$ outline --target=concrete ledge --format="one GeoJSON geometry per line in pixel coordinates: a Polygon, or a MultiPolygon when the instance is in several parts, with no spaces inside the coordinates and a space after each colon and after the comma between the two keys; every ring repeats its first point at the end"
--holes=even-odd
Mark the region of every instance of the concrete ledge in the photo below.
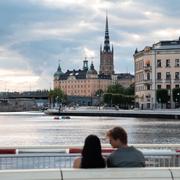
{"type": "Polygon", "coordinates": [[[0,171],[0,180],[61,180],[61,170],[59,169],[31,169],[29,170],[4,170],[0,171]]]}
{"type": "Polygon", "coordinates": [[[154,118],[171,119],[180,119],[180,113],[178,112],[165,112],[147,111],[131,111],[126,110],[122,111],[74,111],[56,112],[46,112],[46,114],[54,116],[89,116],[112,117],[128,117],[145,118],[154,118]]]}
{"type": "Polygon", "coordinates": [[[91,180],[116,180],[114,179],[123,180],[155,180],[179,180],[180,178],[180,169],[179,167],[177,168],[119,168],[87,169],[51,169],[23,170],[6,170],[0,171],[0,179],[5,180],[91,180]]]}

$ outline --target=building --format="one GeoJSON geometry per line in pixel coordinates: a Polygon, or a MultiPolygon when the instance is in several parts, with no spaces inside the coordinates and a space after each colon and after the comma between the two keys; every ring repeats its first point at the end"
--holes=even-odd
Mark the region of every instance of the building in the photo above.
{"type": "Polygon", "coordinates": [[[121,84],[125,87],[127,87],[134,82],[134,76],[128,73],[122,74],[124,73],[116,74],[114,72],[114,64],[113,60],[114,58],[113,45],[111,49],[110,46],[110,42],[108,26],[108,17],[106,16],[105,34],[103,50],[101,45],[100,50],[100,66],[99,75],[97,72],[94,67],[93,63],[92,61],[90,67],[88,66],[88,62],[86,58],[83,62],[83,68],[78,70],[67,70],[64,74],[64,71],[63,73],[60,65],[59,65],[57,70],[54,75],[54,88],[61,88],[67,95],[70,101],[80,104],[87,105],[98,104],[99,102],[99,97],[97,97],[97,94],[98,90],[106,91],[108,87],[109,86],[116,83],[120,83],[121,84]]]}
{"type": "Polygon", "coordinates": [[[180,84],[180,39],[176,40],[162,41],[152,45],[152,47],[146,47],[141,51],[136,50],[134,54],[135,74],[135,85],[136,105],[142,109],[153,109],[161,107],[161,102],[157,101],[156,94],[156,89],[168,89],[169,97],[170,101],[166,104],[166,108],[174,108],[174,103],[172,99],[172,88],[179,88],[180,84]]]}
{"type": "Polygon", "coordinates": [[[110,76],[114,74],[114,62],[113,57],[114,59],[113,52],[113,45],[111,49],[110,47],[110,42],[108,26],[108,19],[106,15],[106,25],[105,30],[104,47],[102,51],[102,46],[100,46],[100,69],[99,74],[109,75],[110,76]]]}

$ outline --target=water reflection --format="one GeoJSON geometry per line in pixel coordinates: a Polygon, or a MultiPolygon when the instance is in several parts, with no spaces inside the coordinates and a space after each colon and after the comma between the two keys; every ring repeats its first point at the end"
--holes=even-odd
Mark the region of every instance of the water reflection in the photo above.
{"type": "Polygon", "coordinates": [[[180,121],[176,120],[158,119],[142,119],[136,118],[94,117],[73,117],[70,119],[62,119],[56,120],[51,116],[45,116],[38,114],[27,114],[11,114],[10,116],[6,115],[0,114],[0,144],[3,146],[10,145],[14,146],[19,145],[51,145],[78,144],[84,142],[84,138],[90,134],[95,134],[99,136],[103,143],[107,143],[105,136],[107,130],[115,126],[120,126],[124,127],[127,131],[129,136],[129,143],[180,143],[180,136],[179,131],[180,125],[180,121]]]}

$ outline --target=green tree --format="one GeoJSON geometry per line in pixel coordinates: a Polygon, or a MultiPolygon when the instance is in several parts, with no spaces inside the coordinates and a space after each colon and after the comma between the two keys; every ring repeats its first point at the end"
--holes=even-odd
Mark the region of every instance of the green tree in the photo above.
{"type": "Polygon", "coordinates": [[[57,103],[64,102],[66,100],[66,96],[62,90],[57,88],[53,89],[55,90],[50,90],[48,93],[49,104],[52,105],[52,103],[54,108],[55,101],[57,103]]]}
{"type": "Polygon", "coordinates": [[[107,91],[107,93],[112,93],[116,94],[116,93],[120,94],[124,94],[124,87],[119,84],[114,84],[116,85],[112,85],[108,86],[107,91]]]}
{"type": "Polygon", "coordinates": [[[104,103],[109,104],[109,106],[112,102],[112,94],[110,93],[104,93],[103,95],[103,99],[104,103]]]}
{"type": "Polygon", "coordinates": [[[124,91],[126,95],[134,95],[135,93],[135,83],[131,84],[127,89],[126,87],[124,91]]]}
{"type": "Polygon", "coordinates": [[[105,92],[101,89],[98,89],[95,94],[95,96],[100,96],[100,98],[103,94],[105,92]]]}
{"type": "Polygon", "coordinates": [[[174,88],[172,92],[173,92],[173,101],[177,103],[180,103],[180,88],[174,88]]]}
{"type": "Polygon", "coordinates": [[[159,103],[166,104],[170,99],[169,95],[168,94],[168,90],[166,89],[160,89],[156,90],[156,98],[159,103]]]}

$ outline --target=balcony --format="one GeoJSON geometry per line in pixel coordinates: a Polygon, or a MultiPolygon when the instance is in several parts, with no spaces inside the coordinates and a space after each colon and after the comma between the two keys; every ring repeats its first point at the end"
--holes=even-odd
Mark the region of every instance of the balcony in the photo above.
{"type": "Polygon", "coordinates": [[[145,66],[144,67],[144,71],[151,71],[152,70],[152,66],[148,65],[147,65],[145,66]]]}
{"type": "Polygon", "coordinates": [[[180,79],[179,78],[175,78],[177,79],[174,79],[174,83],[180,83],[180,79]]]}
{"type": "Polygon", "coordinates": [[[152,84],[152,79],[144,79],[144,84],[152,84]]]}
{"type": "Polygon", "coordinates": [[[157,79],[156,80],[157,83],[162,83],[164,81],[160,78],[159,78],[157,79]]]}

